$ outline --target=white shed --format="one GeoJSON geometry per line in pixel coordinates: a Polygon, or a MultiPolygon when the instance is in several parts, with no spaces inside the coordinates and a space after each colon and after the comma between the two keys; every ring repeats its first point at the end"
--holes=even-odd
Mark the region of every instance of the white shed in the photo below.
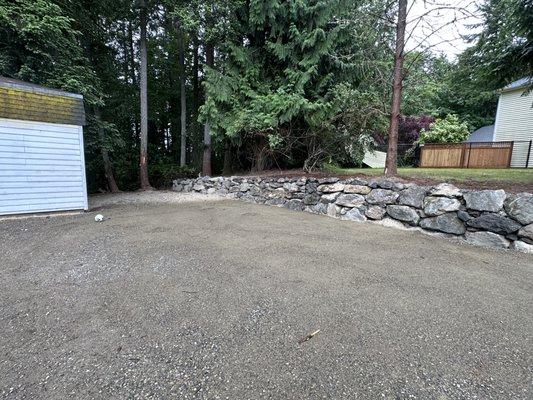
{"type": "Polygon", "coordinates": [[[47,88],[11,79],[0,77],[0,215],[88,209],[83,137],[83,125],[86,123],[82,95],[47,88]]]}
{"type": "Polygon", "coordinates": [[[533,92],[526,90],[533,78],[525,78],[512,83],[501,90],[498,105],[494,130],[494,141],[514,141],[513,151],[511,161],[511,167],[526,167],[533,168],[533,92]]]}

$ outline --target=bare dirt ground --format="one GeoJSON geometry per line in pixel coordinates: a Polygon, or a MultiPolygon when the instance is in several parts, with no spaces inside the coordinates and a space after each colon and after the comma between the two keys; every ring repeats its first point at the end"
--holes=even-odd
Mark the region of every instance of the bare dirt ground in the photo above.
{"type": "Polygon", "coordinates": [[[92,198],[99,210],[77,215],[0,221],[0,397],[4,399],[312,399],[532,399],[533,362],[533,257],[526,254],[486,250],[414,233],[229,200],[207,199],[152,193],[92,198]],[[301,338],[316,330],[321,331],[309,341],[299,344],[301,338]],[[98,211],[106,218],[102,223],[93,221],[98,211]]]}

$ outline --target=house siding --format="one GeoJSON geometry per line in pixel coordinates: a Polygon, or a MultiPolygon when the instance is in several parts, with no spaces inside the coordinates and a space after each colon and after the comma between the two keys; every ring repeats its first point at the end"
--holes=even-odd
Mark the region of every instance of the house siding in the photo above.
{"type": "MultiPolygon", "coordinates": [[[[526,167],[529,143],[533,138],[533,94],[524,95],[524,89],[518,89],[512,91],[502,92],[499,99],[498,108],[495,126],[494,141],[515,141],[511,162],[511,167],[526,167]]],[[[529,158],[529,167],[533,168],[533,149],[529,158]]]]}
{"type": "Polygon", "coordinates": [[[0,215],[80,209],[88,209],[83,149],[83,130],[81,126],[0,118],[0,215]]]}

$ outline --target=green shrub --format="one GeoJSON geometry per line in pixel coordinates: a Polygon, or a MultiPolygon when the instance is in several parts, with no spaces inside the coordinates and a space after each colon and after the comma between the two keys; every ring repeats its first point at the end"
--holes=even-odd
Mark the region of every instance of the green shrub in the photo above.
{"type": "Polygon", "coordinates": [[[466,140],[469,134],[468,126],[466,122],[461,122],[457,115],[449,114],[444,118],[438,119],[430,125],[428,130],[423,129],[420,133],[418,143],[422,144],[425,143],[458,143],[466,140]]]}
{"type": "Polygon", "coordinates": [[[172,185],[172,181],[176,179],[191,178],[195,177],[197,175],[198,171],[191,167],[172,164],[158,164],[154,165],[149,165],[149,179],[152,186],[158,188],[170,188],[172,185]]]}

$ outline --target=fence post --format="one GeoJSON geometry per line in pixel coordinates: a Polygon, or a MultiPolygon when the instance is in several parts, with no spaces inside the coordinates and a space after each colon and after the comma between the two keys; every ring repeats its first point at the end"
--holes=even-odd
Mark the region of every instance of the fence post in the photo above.
{"type": "Polygon", "coordinates": [[[528,168],[529,166],[529,160],[531,155],[531,151],[533,142],[533,140],[530,140],[529,143],[527,155],[526,162],[526,166],[524,167],[528,168]]]}
{"type": "Polygon", "coordinates": [[[469,168],[469,164],[471,151],[472,147],[472,142],[470,142],[469,145],[468,155],[466,168],[469,168]]]}

